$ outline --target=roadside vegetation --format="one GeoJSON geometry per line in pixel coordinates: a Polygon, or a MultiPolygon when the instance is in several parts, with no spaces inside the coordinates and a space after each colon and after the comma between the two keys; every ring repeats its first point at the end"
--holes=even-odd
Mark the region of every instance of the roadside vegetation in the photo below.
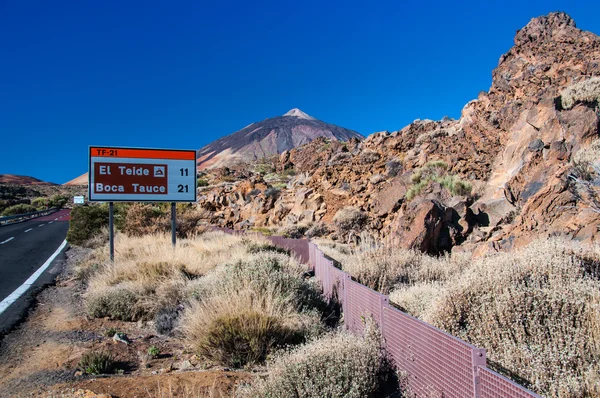
{"type": "Polygon", "coordinates": [[[366,243],[359,248],[325,240],[317,241],[321,250],[341,263],[342,267],[362,283],[385,294],[390,294],[390,301],[405,311],[452,334],[473,344],[487,349],[489,367],[545,396],[559,397],[600,396],[600,248],[580,246],[576,243],[555,238],[533,242],[528,246],[510,253],[501,253],[474,259],[462,253],[436,258],[416,252],[366,243]]]}
{"type": "MultiPolygon", "coordinates": [[[[150,234],[167,233],[171,231],[170,209],[169,204],[163,203],[148,204],[140,203],[114,203],[114,217],[115,229],[131,236],[142,236],[150,234]]],[[[94,248],[106,242],[109,237],[104,230],[108,227],[109,219],[109,211],[108,204],[76,206],[71,213],[71,219],[67,239],[70,243],[81,246],[94,248]]],[[[193,236],[204,229],[198,224],[203,215],[190,204],[177,204],[177,232],[179,238],[193,236]]]]}
{"type": "MultiPolygon", "coordinates": [[[[263,237],[251,235],[240,237],[214,231],[200,231],[179,240],[176,250],[171,247],[170,235],[162,233],[134,233],[133,220],[125,219],[115,239],[115,262],[109,262],[107,244],[98,244],[88,257],[77,266],[76,275],[86,286],[84,301],[88,316],[116,322],[142,322],[152,324],[158,334],[179,340],[208,367],[217,366],[258,371],[254,380],[240,388],[237,395],[285,397],[295,390],[306,392],[300,396],[377,396],[392,371],[384,352],[378,332],[368,319],[370,333],[362,337],[352,336],[338,329],[339,308],[322,298],[319,283],[306,276],[306,267],[290,256],[289,252],[273,245],[263,237]],[[322,371],[325,363],[329,368],[325,375],[322,371]]],[[[111,364],[96,352],[79,365],[86,373],[95,374],[101,372],[95,368],[111,364]]],[[[90,219],[101,218],[103,209],[98,205],[98,209],[83,211],[90,219]]],[[[139,231],[149,231],[141,216],[135,223],[139,231]]],[[[154,211],[152,218],[161,218],[159,210],[137,208],[143,213],[154,211]]],[[[149,348],[146,356],[150,360],[160,352],[149,348]]],[[[97,241],[98,231],[91,233],[91,241],[97,241]]],[[[134,214],[130,206],[127,215],[134,214]]]]}

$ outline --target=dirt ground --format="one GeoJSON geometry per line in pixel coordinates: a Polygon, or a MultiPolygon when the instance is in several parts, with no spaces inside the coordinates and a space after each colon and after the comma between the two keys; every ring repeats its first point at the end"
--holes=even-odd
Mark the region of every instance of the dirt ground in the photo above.
{"type": "Polygon", "coordinates": [[[0,397],[92,397],[106,395],[102,397],[231,397],[236,385],[253,377],[250,373],[233,371],[214,367],[202,362],[177,339],[158,335],[150,325],[137,323],[88,318],[85,314],[82,296],[85,287],[73,276],[74,264],[87,255],[85,249],[71,248],[67,253],[67,264],[57,280],[56,285],[47,288],[39,294],[35,304],[22,324],[0,341],[0,397]],[[117,362],[117,375],[95,377],[83,374],[78,366],[81,356],[91,350],[111,352],[117,362]],[[109,328],[126,334],[131,343],[117,342],[106,335],[109,328]],[[156,347],[161,351],[157,358],[150,358],[147,353],[150,346],[156,347]]]}

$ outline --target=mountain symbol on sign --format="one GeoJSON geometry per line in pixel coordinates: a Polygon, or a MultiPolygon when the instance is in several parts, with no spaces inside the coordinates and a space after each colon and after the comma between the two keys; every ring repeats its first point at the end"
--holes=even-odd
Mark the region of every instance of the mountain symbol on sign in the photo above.
{"type": "Polygon", "coordinates": [[[163,166],[154,166],[154,177],[165,177],[165,167],[163,166]]]}

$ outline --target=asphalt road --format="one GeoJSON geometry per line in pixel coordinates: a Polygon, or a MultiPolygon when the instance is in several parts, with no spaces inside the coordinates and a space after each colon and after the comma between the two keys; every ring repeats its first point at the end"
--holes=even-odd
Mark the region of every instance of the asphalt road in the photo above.
{"type": "MultiPolygon", "coordinates": [[[[50,258],[61,245],[65,239],[69,225],[70,210],[61,210],[46,216],[40,217],[24,222],[0,227],[0,303],[16,290],[50,258]]],[[[48,281],[48,273],[53,273],[54,263],[62,261],[60,254],[43,274],[32,288],[0,315],[0,334],[13,324],[24,309],[25,303],[35,291],[35,287],[48,281]]]]}

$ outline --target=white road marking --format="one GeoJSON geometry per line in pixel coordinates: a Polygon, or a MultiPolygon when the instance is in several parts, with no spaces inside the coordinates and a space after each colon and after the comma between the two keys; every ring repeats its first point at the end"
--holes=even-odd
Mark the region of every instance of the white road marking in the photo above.
{"type": "Polygon", "coordinates": [[[40,224],[40,225],[37,226],[40,227],[44,226],[44,224],[40,224]]]}
{"type": "Polygon", "coordinates": [[[14,237],[11,237],[6,240],[2,242],[0,242],[0,244],[4,244],[14,239],[14,237]]]}
{"type": "Polygon", "coordinates": [[[30,228],[24,231],[26,233],[32,230],[34,228],[30,228]]]}
{"type": "Polygon", "coordinates": [[[49,224],[51,224],[55,221],[50,221],[49,224]]]}
{"type": "Polygon", "coordinates": [[[58,220],[58,218],[55,218],[54,221],[58,220]]]}
{"type": "Polygon", "coordinates": [[[0,315],[22,295],[27,291],[45,270],[49,267],[53,260],[57,257],[67,244],[67,240],[64,240],[57,250],[53,253],[51,257],[47,259],[45,263],[33,274],[19,287],[12,293],[1,302],[0,303],[0,315]]]}

